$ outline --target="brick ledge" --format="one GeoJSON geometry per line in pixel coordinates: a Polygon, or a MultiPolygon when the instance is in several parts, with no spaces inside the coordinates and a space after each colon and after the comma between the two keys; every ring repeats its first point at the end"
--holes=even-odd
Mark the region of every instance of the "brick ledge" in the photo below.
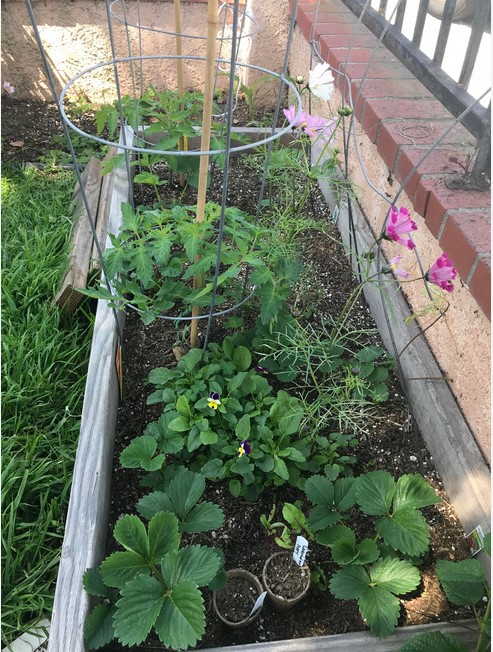
{"type": "MultiPolygon", "coordinates": [[[[455,119],[443,106],[378,40],[339,0],[322,0],[317,17],[314,39],[319,42],[321,55],[335,70],[344,71],[350,82],[356,118],[372,141],[392,174],[401,184],[424,153],[422,148],[431,145],[455,119]],[[361,80],[371,59],[370,65],[364,81],[361,80]]],[[[418,168],[404,188],[417,213],[423,216],[427,227],[453,261],[463,282],[467,284],[471,293],[486,316],[491,319],[491,205],[489,192],[450,190],[444,181],[450,174],[463,172],[474,153],[475,140],[461,125],[457,125],[418,168]]],[[[306,40],[310,42],[317,0],[304,0],[298,3],[296,20],[306,40]]],[[[343,75],[335,75],[337,87],[348,96],[348,83],[343,75]]]]}

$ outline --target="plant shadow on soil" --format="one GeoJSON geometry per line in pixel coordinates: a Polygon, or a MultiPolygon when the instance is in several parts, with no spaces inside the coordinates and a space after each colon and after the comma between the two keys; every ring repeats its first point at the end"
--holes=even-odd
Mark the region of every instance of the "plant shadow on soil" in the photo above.
{"type": "MultiPolygon", "coordinates": [[[[357,461],[353,474],[384,468],[395,477],[408,473],[421,473],[442,498],[442,503],[423,509],[430,529],[431,547],[421,566],[422,583],[413,594],[403,599],[399,625],[413,625],[471,617],[469,609],[448,606],[433,569],[436,559],[453,559],[457,561],[469,557],[463,531],[443,489],[442,483],[426,446],[415,426],[398,379],[392,374],[389,379],[389,401],[379,405],[376,416],[358,436],[357,461]]],[[[115,549],[112,533],[116,521],[121,515],[134,512],[136,503],[147,491],[140,483],[136,470],[121,468],[119,454],[133,437],[141,435],[147,424],[160,416],[159,405],[146,406],[146,398],[153,389],[145,382],[152,368],[177,364],[172,349],[181,337],[172,322],[158,320],[145,327],[133,311],[129,311],[124,332],[124,392],[118,415],[107,554],[115,549]]],[[[213,613],[211,592],[204,591],[207,621],[206,633],[196,648],[203,648],[335,634],[365,630],[355,601],[337,601],[328,590],[323,592],[311,587],[306,597],[289,612],[277,612],[266,602],[258,619],[244,630],[230,630],[213,613]]],[[[226,569],[241,567],[260,577],[265,560],[280,549],[260,526],[260,515],[269,513],[275,502],[276,508],[275,520],[282,518],[282,504],[299,500],[306,506],[303,493],[288,485],[266,490],[254,504],[230,496],[227,483],[207,483],[204,498],[222,506],[226,516],[225,524],[219,531],[190,535],[187,542],[220,547],[224,552],[226,569]]],[[[321,324],[327,314],[338,314],[355,283],[342,246],[316,232],[308,233],[303,242],[303,257],[312,267],[312,282],[305,285],[298,307],[312,325],[321,324]]],[[[52,103],[18,100],[9,97],[3,99],[2,125],[3,159],[13,163],[35,162],[50,149],[52,135],[62,131],[56,107],[52,103]]],[[[260,181],[252,178],[238,159],[232,161],[227,203],[251,212],[255,210],[260,181]]],[[[330,576],[336,569],[328,549],[313,545],[307,560],[311,567],[318,565],[330,576]]],[[[330,218],[326,203],[316,190],[307,205],[309,216],[322,221],[330,218]]],[[[367,306],[362,299],[352,320],[360,327],[374,328],[367,306]]],[[[372,532],[368,523],[357,511],[351,525],[360,537],[372,532]]],[[[156,637],[150,637],[146,643],[132,650],[166,650],[156,637]]],[[[221,175],[217,173],[209,194],[220,201],[221,175]]],[[[227,332],[219,322],[213,329],[213,341],[220,342],[227,332]]],[[[113,643],[103,648],[104,652],[129,649],[113,643]]],[[[380,344],[378,337],[372,336],[371,343],[380,344]]],[[[91,130],[92,118],[84,125],[91,130]]],[[[196,203],[192,197],[183,203],[196,203]]],[[[136,204],[141,200],[137,189],[136,204]]]]}

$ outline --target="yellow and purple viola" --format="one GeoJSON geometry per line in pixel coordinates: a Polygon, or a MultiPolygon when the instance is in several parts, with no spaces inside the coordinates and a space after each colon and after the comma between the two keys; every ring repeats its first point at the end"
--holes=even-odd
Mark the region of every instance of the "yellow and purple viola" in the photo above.
{"type": "Polygon", "coordinates": [[[219,406],[221,403],[220,398],[220,394],[217,392],[211,391],[209,395],[209,398],[208,407],[213,408],[211,409],[217,410],[219,406]]]}
{"type": "Polygon", "coordinates": [[[238,452],[238,456],[241,457],[244,455],[249,455],[251,452],[251,447],[248,441],[249,440],[244,440],[240,442],[240,446],[237,450],[238,452]]]}

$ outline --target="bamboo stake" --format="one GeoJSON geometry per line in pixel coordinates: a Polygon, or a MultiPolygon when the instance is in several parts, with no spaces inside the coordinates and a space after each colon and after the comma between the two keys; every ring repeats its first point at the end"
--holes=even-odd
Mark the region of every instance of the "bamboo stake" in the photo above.
{"type": "MultiPolygon", "coordinates": [[[[182,31],[181,16],[181,7],[180,0],[174,0],[175,25],[176,39],[176,53],[178,57],[182,56],[182,42],[181,35],[182,31]]],[[[177,85],[179,98],[182,98],[184,94],[183,65],[183,60],[177,57],[177,85]]],[[[179,173],[179,179],[180,187],[185,187],[185,177],[184,173],[179,173]]],[[[182,136],[179,141],[179,149],[183,151],[185,146],[185,142],[182,136]]]]}
{"type": "MultiPolygon", "coordinates": [[[[182,31],[181,20],[181,9],[180,0],[174,0],[175,20],[176,42],[176,52],[178,56],[182,56],[182,46],[181,35],[182,31]]],[[[178,92],[180,97],[183,97],[184,92],[183,83],[183,60],[179,58],[177,61],[177,78],[178,92]]]]}
{"type": "MultiPolygon", "coordinates": [[[[201,151],[208,151],[210,147],[214,78],[218,4],[218,0],[208,0],[207,31],[207,42],[205,76],[204,103],[203,112],[201,144],[201,151]]],[[[196,222],[203,222],[205,215],[205,203],[206,197],[209,156],[200,156],[197,203],[196,222]]],[[[197,346],[198,319],[192,319],[191,323],[190,344],[191,348],[197,346]]],[[[194,289],[202,288],[204,282],[203,273],[194,277],[194,289]]],[[[192,310],[192,317],[198,317],[200,313],[200,306],[194,306],[192,310]]]]}

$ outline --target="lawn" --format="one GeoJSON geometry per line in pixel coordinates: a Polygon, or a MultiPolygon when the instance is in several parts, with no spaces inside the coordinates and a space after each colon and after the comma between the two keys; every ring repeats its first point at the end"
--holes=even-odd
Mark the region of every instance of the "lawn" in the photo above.
{"type": "Polygon", "coordinates": [[[73,217],[70,204],[75,178],[72,172],[5,167],[2,171],[2,506],[2,585],[3,595],[2,640],[9,644],[26,626],[42,617],[50,617],[78,434],[93,320],[88,304],[73,316],[63,318],[52,300],[65,269],[73,217]]]}

